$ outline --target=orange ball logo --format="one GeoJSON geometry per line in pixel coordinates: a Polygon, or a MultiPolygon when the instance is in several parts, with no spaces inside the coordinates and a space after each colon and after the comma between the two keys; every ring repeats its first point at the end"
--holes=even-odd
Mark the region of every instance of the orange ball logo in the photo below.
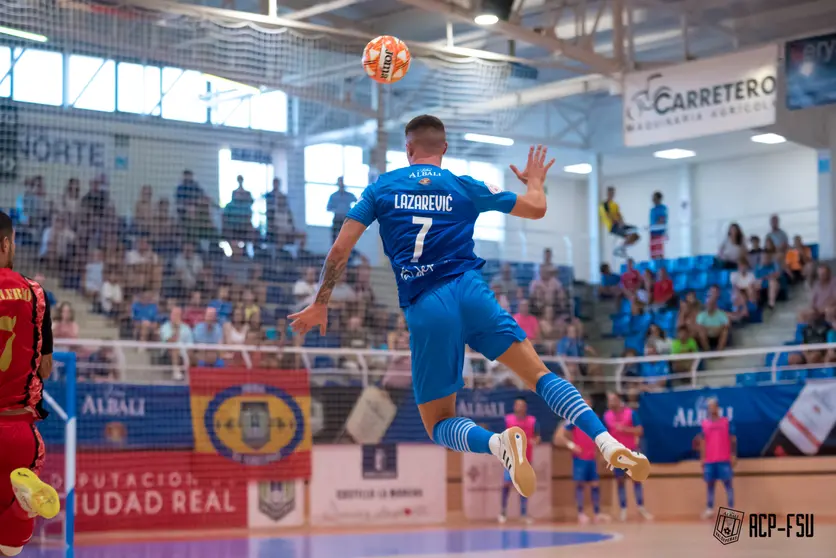
{"type": "Polygon", "coordinates": [[[380,36],[369,42],[363,51],[363,65],[368,77],[380,83],[394,83],[403,78],[409,70],[411,56],[408,48],[404,42],[392,36],[380,36]]]}

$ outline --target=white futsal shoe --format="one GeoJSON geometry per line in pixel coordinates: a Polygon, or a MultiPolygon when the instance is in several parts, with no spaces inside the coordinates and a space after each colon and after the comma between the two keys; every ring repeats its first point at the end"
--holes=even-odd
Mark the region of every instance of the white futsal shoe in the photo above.
{"type": "Polygon", "coordinates": [[[504,524],[507,522],[507,518],[504,514],[500,514],[497,520],[499,524],[504,524]]]}
{"type": "Polygon", "coordinates": [[[534,493],[536,486],[536,476],[533,468],[527,458],[527,447],[528,441],[524,432],[518,427],[510,427],[500,434],[491,438],[490,448],[492,452],[502,463],[505,468],[509,471],[509,475],[515,488],[523,497],[530,498],[534,493]]]}
{"type": "Polygon", "coordinates": [[[590,519],[589,516],[584,513],[579,513],[578,516],[578,521],[579,525],[584,526],[588,525],[590,523],[590,519]]]}
{"type": "Polygon", "coordinates": [[[601,524],[608,523],[611,521],[611,517],[608,515],[603,513],[599,513],[594,516],[594,520],[596,524],[601,524]]]}
{"type": "Polygon", "coordinates": [[[640,514],[645,521],[653,521],[654,518],[652,514],[649,512],[643,507],[638,507],[639,514],[640,514]]]}
{"type": "Polygon", "coordinates": [[[706,508],[702,513],[700,517],[704,520],[708,520],[712,518],[714,515],[714,510],[710,508],[706,508]]]}
{"type": "Polygon", "coordinates": [[[646,456],[638,452],[629,449],[612,437],[608,432],[604,432],[596,437],[596,442],[607,463],[610,470],[617,468],[625,470],[632,479],[637,482],[642,482],[646,480],[650,473],[650,463],[646,456]]]}

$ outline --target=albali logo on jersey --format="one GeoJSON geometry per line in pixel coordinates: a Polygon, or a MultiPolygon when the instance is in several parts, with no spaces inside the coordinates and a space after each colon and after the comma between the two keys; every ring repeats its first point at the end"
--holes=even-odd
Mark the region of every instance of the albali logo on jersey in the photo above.
{"type": "Polygon", "coordinates": [[[311,524],[319,525],[367,525],[443,523],[446,519],[446,451],[438,446],[423,444],[410,445],[340,446],[315,446],[313,450],[313,472],[310,487],[311,524]],[[336,469],[334,463],[341,464],[336,469]]]}
{"type": "Polygon", "coordinates": [[[624,139],[626,146],[643,146],[770,125],[776,121],[777,46],[771,45],[760,49],[692,62],[657,71],[627,74],[623,81],[624,139]]]}

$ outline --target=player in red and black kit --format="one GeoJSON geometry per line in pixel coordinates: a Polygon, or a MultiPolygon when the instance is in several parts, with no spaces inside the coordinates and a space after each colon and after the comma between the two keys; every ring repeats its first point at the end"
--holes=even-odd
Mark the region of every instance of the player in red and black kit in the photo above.
{"type": "Polygon", "coordinates": [[[34,423],[46,417],[42,402],[43,381],[51,374],[53,345],[49,305],[44,290],[39,284],[12,270],[15,252],[14,231],[11,219],[7,214],[0,212],[0,556],[17,556],[32,536],[35,517],[53,518],[60,510],[60,500],[54,488],[42,482],[37,475],[44,461],[45,450],[43,441],[34,423]]]}

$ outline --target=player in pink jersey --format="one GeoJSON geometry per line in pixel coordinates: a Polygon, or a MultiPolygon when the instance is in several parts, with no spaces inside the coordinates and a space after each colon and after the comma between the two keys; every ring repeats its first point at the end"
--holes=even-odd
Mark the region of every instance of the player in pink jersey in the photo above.
{"type": "Polygon", "coordinates": [[[699,448],[704,471],[704,477],[707,487],[707,507],[702,516],[705,520],[714,516],[715,483],[718,479],[723,483],[727,497],[727,504],[729,508],[734,508],[734,495],[732,483],[733,473],[733,467],[736,461],[737,443],[733,425],[729,422],[728,418],[720,416],[720,409],[717,399],[713,397],[708,399],[707,404],[708,417],[701,424],[702,431],[695,439],[695,443],[699,448]]]}
{"type": "MultiPolygon", "coordinates": [[[[576,484],[576,498],[579,524],[585,525],[589,523],[590,519],[584,512],[585,487],[589,486],[591,500],[596,522],[604,522],[609,521],[609,516],[600,513],[600,493],[597,457],[598,455],[597,446],[593,440],[579,429],[569,422],[563,422],[556,431],[553,440],[554,445],[568,447],[573,454],[573,479],[576,484]]],[[[592,406],[588,399],[584,398],[588,405],[592,406]]]]}
{"type": "MultiPolygon", "coordinates": [[[[613,392],[609,392],[607,398],[609,410],[604,414],[604,423],[617,441],[624,445],[629,449],[634,450],[639,446],[638,442],[643,433],[643,429],[639,421],[638,415],[630,408],[625,406],[621,396],[613,392]]],[[[615,469],[613,472],[617,482],[617,487],[620,509],[620,521],[626,521],[627,514],[626,475],[622,469],[615,469]]],[[[638,510],[644,519],[649,520],[653,519],[652,515],[644,508],[643,489],[641,482],[634,481],[634,494],[638,510]]]]}
{"type": "MultiPolygon", "coordinates": [[[[526,458],[530,464],[533,458],[533,446],[540,442],[539,427],[535,417],[527,414],[527,403],[524,397],[519,397],[514,401],[513,413],[505,416],[505,425],[506,429],[517,427],[523,430],[529,442],[526,449],[526,458]]],[[[501,512],[498,519],[499,523],[505,523],[507,519],[507,505],[510,491],[513,483],[509,472],[506,468],[502,490],[501,512]]],[[[529,524],[533,521],[527,515],[527,498],[520,495],[520,514],[523,521],[529,524]]]]}

